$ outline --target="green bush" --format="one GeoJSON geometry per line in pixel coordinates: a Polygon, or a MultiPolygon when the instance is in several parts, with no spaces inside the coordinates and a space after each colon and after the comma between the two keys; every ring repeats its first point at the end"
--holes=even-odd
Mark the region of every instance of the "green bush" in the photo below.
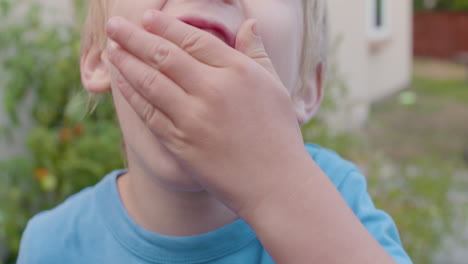
{"type": "MultiPolygon", "coordinates": [[[[4,73],[2,79],[4,99],[2,103],[11,120],[11,124],[2,128],[4,140],[8,140],[9,134],[16,133],[16,129],[24,129],[18,118],[20,112],[28,111],[33,124],[27,135],[26,144],[29,154],[0,161],[0,246],[4,243],[7,247],[7,255],[3,261],[9,263],[15,260],[21,235],[27,221],[37,212],[48,209],[58,204],[70,195],[97,182],[106,174],[112,170],[123,167],[120,149],[120,132],[118,128],[110,96],[103,96],[98,99],[99,107],[90,115],[87,93],[83,91],[80,82],[79,63],[80,23],[46,26],[41,19],[42,8],[38,5],[30,5],[18,0],[0,0],[0,9],[1,21],[9,22],[0,24],[0,58],[4,73]],[[18,20],[22,5],[27,7],[27,12],[18,20]],[[23,101],[29,97],[27,105],[23,101]],[[17,14],[14,18],[11,14],[17,14]]],[[[84,2],[75,0],[76,13],[80,14],[84,2]]]]}

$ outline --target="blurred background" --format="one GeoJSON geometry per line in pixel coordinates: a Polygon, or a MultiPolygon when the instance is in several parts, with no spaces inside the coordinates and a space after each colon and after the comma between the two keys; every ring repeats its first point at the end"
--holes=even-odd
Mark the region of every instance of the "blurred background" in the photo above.
{"type": "MultiPolygon", "coordinates": [[[[356,163],[368,178],[369,190],[377,206],[391,214],[397,223],[403,243],[415,263],[468,264],[468,0],[366,0],[354,1],[328,0],[330,23],[329,75],[324,103],[318,116],[302,128],[305,140],[330,148],[356,163]]],[[[90,102],[81,87],[78,68],[80,28],[84,13],[85,0],[0,0],[0,150],[0,263],[15,263],[21,234],[29,218],[37,212],[53,207],[74,193],[97,182],[105,174],[123,165],[119,140],[120,136],[110,99],[105,95],[90,102]]]]}

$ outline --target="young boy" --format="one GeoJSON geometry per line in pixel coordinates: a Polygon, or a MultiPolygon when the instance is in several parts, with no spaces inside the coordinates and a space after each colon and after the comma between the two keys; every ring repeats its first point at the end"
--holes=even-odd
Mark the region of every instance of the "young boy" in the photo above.
{"type": "Polygon", "coordinates": [[[30,221],[23,235],[18,264],[51,263],[344,263],[412,263],[401,246],[395,225],[388,215],[374,207],[367,193],[365,180],[356,167],[333,152],[311,144],[304,146],[299,126],[313,116],[322,99],[325,58],[325,0],[93,0],[90,5],[83,42],[81,69],[83,85],[91,93],[111,91],[122,130],[129,170],[112,172],[98,184],[75,195],[53,210],[39,214],[30,221]]]}

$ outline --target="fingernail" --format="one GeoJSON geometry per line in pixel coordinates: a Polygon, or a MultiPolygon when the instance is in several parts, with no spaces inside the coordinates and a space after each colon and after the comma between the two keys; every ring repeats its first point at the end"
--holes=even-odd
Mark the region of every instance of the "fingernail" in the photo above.
{"type": "Polygon", "coordinates": [[[107,22],[106,29],[107,33],[111,36],[117,31],[119,26],[120,26],[120,20],[118,18],[114,17],[110,19],[109,18],[108,24],[107,22]]]}

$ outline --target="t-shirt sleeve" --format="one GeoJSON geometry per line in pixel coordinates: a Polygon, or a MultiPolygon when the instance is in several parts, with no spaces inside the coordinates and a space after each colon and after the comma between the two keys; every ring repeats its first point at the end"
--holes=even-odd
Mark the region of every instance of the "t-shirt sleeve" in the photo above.
{"type": "Polygon", "coordinates": [[[27,225],[27,226],[22,235],[21,240],[18,259],[17,260],[16,264],[37,263],[39,263],[38,262],[34,260],[34,253],[33,253],[35,246],[33,245],[39,242],[33,238],[37,237],[34,233],[34,231],[32,227],[32,220],[30,220],[27,225]]]}
{"type": "Polygon", "coordinates": [[[19,255],[16,264],[32,264],[49,263],[53,264],[58,263],[52,258],[50,254],[52,249],[54,248],[54,244],[51,240],[52,235],[48,229],[48,225],[43,224],[44,220],[40,214],[32,218],[28,223],[22,235],[19,252],[19,255]]]}
{"type": "Polygon", "coordinates": [[[347,203],[366,228],[388,253],[400,264],[411,264],[412,262],[402,246],[396,225],[390,216],[383,211],[376,208],[368,193],[366,179],[357,169],[351,171],[345,176],[337,187],[347,203]]]}

